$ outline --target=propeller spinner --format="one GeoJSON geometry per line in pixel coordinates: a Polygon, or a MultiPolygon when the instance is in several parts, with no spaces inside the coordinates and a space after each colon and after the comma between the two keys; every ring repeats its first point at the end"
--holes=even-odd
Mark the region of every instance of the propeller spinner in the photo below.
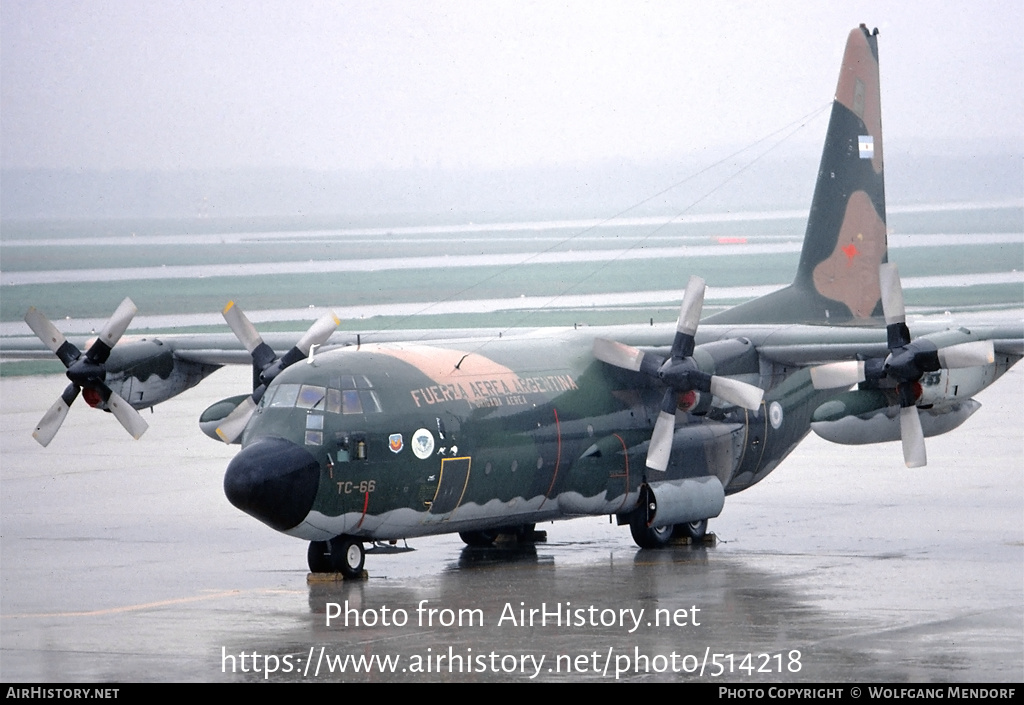
{"type": "Polygon", "coordinates": [[[596,358],[614,366],[658,377],[667,387],[649,445],[646,465],[653,470],[665,472],[670,458],[675,422],[678,394],[693,391],[702,391],[741,407],[756,411],[760,406],[764,391],[758,387],[732,379],[702,372],[692,356],[695,348],[695,335],[703,306],[705,281],[695,276],[689,280],[682,303],[670,356],[666,359],[608,339],[596,339],[592,348],[596,358]]]}
{"type": "Polygon", "coordinates": [[[264,341],[254,326],[237,305],[232,301],[221,311],[229,326],[253,358],[254,370],[258,371],[258,379],[254,381],[254,391],[225,418],[216,431],[219,437],[226,443],[232,443],[241,435],[257,407],[268,386],[281,371],[298,361],[307,358],[312,347],[323,345],[341,322],[333,312],[329,312],[316,321],[290,350],[281,359],[264,341]]]}
{"type": "Polygon", "coordinates": [[[920,391],[919,381],[926,372],[986,365],[994,362],[994,349],[991,341],[979,341],[957,344],[941,348],[927,338],[912,339],[906,323],[904,298],[897,268],[894,263],[883,263],[879,271],[883,311],[887,327],[887,339],[888,355],[884,358],[829,363],[811,369],[812,382],[816,389],[828,389],[846,387],[862,382],[888,379],[895,383],[900,407],[900,426],[904,459],[908,468],[921,467],[927,464],[924,438],[916,404],[920,391]]]}
{"type": "Polygon", "coordinates": [[[66,375],[71,382],[57,400],[44,415],[32,435],[44,448],[52,441],[67,415],[72,404],[81,392],[90,406],[106,405],[125,429],[137,440],[147,430],[148,425],[137,411],[105,384],[106,364],[112,349],[121,338],[137,311],[133,302],[127,297],[117,308],[85,355],[51,323],[44,314],[33,307],[26,314],[25,321],[37,336],[61,361],[67,369],[66,375]]]}

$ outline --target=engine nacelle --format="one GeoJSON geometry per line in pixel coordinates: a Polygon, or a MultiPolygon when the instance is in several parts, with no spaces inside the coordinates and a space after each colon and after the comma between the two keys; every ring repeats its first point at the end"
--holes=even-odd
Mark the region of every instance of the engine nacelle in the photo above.
{"type": "MultiPolygon", "coordinates": [[[[224,441],[216,432],[225,418],[229,415],[244,401],[252,395],[242,394],[220,400],[207,408],[200,416],[199,425],[203,433],[214,440],[224,441]]],[[[233,443],[241,444],[241,435],[233,443]]]]}
{"type": "Polygon", "coordinates": [[[184,360],[175,356],[172,349],[157,338],[132,339],[125,337],[112,351],[106,365],[107,374],[105,382],[112,390],[137,409],[153,407],[193,387],[221,366],[184,360]]]}
{"type": "Polygon", "coordinates": [[[649,525],[653,528],[669,525],[688,523],[718,516],[723,508],[725,495],[721,481],[715,476],[704,477],[648,483],[641,488],[640,501],[646,506],[649,525]]]}
{"type": "MultiPolygon", "coordinates": [[[[831,442],[847,445],[859,445],[901,440],[899,409],[881,390],[855,390],[840,395],[819,406],[812,417],[811,428],[817,435],[831,442]]],[[[973,399],[962,399],[918,410],[924,436],[929,437],[946,433],[958,427],[980,407],[980,403],[973,399]]]]}

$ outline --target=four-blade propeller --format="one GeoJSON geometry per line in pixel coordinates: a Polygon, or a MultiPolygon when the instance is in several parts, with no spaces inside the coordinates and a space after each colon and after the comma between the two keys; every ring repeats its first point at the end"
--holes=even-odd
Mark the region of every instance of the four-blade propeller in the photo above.
{"type": "Polygon", "coordinates": [[[811,369],[812,382],[816,389],[828,389],[846,387],[865,381],[878,382],[888,379],[895,384],[900,408],[900,427],[904,457],[907,467],[922,467],[927,463],[923,433],[916,403],[921,393],[919,381],[925,373],[946,369],[963,368],[991,364],[994,360],[994,347],[991,341],[968,342],[940,348],[932,341],[926,338],[912,339],[906,323],[904,298],[896,264],[886,263],[880,266],[880,281],[883,311],[887,327],[888,355],[884,358],[829,363],[811,369]]]}
{"type": "Polygon", "coordinates": [[[137,440],[147,429],[148,425],[137,411],[106,385],[106,363],[114,346],[123,335],[137,311],[133,302],[127,297],[118,307],[95,341],[84,354],[73,344],[37,309],[31,307],[25,317],[25,321],[36,335],[61,361],[67,369],[66,375],[71,382],[57,400],[44,415],[32,435],[41,445],[46,446],[52,441],[67,415],[71,405],[83,390],[86,402],[95,407],[104,404],[131,435],[137,440]]]}
{"type": "Polygon", "coordinates": [[[322,345],[333,333],[340,321],[333,312],[329,312],[316,321],[295,345],[281,358],[265,343],[257,330],[237,305],[232,301],[221,311],[229,326],[253,358],[254,370],[258,372],[258,379],[254,381],[254,391],[225,418],[216,431],[219,437],[226,443],[232,443],[241,435],[257,407],[270,382],[283,370],[298,361],[307,358],[312,347],[322,345]]]}
{"type": "Polygon", "coordinates": [[[670,357],[664,358],[608,339],[595,339],[593,349],[596,358],[614,366],[655,376],[667,386],[649,445],[646,466],[654,470],[665,471],[670,457],[675,424],[678,394],[690,391],[707,392],[725,401],[750,410],[757,410],[761,404],[763,390],[756,386],[725,377],[709,374],[700,370],[692,356],[695,348],[695,336],[704,300],[705,284],[704,279],[694,276],[689,281],[684,295],[670,357]]]}

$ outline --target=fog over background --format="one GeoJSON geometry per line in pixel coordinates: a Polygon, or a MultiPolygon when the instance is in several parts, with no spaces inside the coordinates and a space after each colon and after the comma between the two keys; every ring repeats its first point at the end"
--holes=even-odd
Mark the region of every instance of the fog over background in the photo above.
{"type": "MultiPolygon", "coordinates": [[[[567,210],[593,216],[608,216],[767,136],[782,131],[734,163],[755,165],[705,208],[742,199],[747,207],[807,207],[825,129],[832,96],[847,32],[861,22],[879,29],[889,202],[1021,199],[1024,179],[1024,4],[1013,2],[560,3],[78,2],[5,0],[0,6],[0,214],[5,218],[90,216],[360,215],[430,212],[459,218],[495,212],[567,210]],[[812,113],[803,128],[755,160],[812,113]]],[[[678,198],[686,204],[705,193],[698,189],[678,198]]]]}

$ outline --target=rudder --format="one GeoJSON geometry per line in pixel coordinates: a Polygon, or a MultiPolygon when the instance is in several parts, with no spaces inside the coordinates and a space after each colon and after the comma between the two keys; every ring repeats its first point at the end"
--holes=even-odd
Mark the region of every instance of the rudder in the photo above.
{"type": "Polygon", "coordinates": [[[865,323],[882,316],[878,266],[887,260],[887,241],[877,36],[862,25],[849,33],[796,276],[792,285],[709,318],[707,323],[865,323]]]}

